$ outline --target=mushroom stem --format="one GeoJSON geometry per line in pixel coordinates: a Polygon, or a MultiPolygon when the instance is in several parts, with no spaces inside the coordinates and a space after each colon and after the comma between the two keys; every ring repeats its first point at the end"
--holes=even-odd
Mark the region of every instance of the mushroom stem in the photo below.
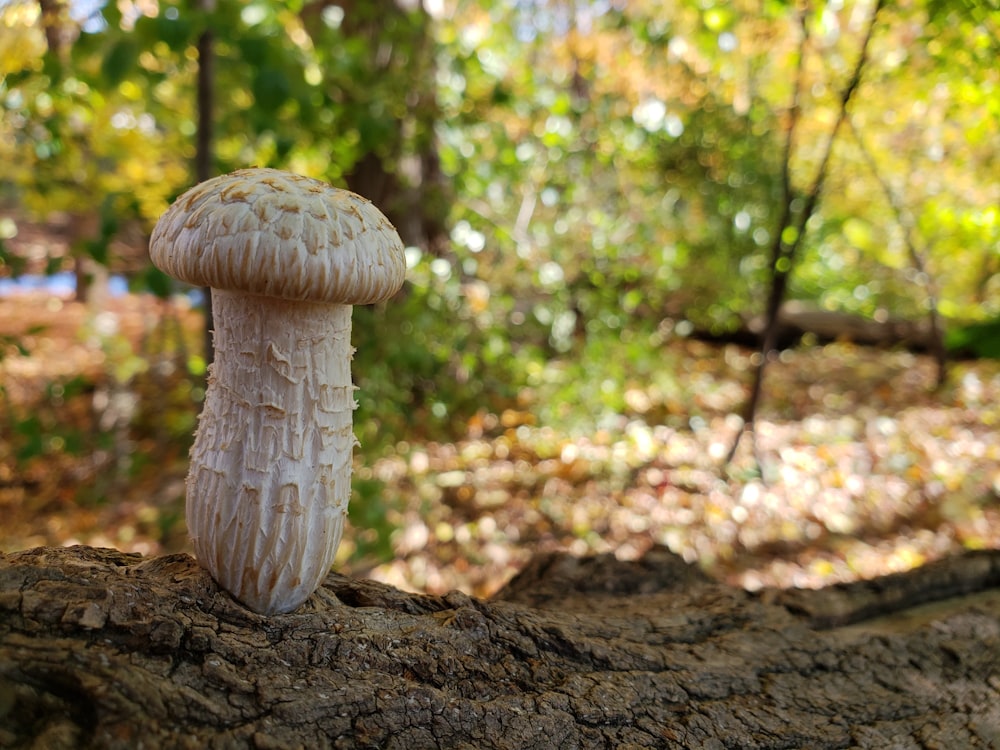
{"type": "Polygon", "coordinates": [[[350,373],[351,306],[276,299],[212,289],[215,324],[215,358],[191,456],[187,487],[187,522],[197,556],[220,585],[253,610],[266,615],[293,611],[318,587],[330,569],[341,538],[351,490],[351,456],[356,441],[352,429],[352,413],[356,405],[350,373]]]}

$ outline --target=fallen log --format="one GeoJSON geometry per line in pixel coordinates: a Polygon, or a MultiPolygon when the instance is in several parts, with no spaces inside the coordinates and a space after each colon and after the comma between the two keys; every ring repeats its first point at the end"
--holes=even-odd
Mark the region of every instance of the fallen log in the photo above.
{"type": "MultiPolygon", "coordinates": [[[[828,310],[800,301],[788,301],[781,307],[778,317],[778,340],[797,341],[810,334],[820,343],[844,340],[860,345],[888,348],[900,346],[915,351],[933,351],[938,344],[934,339],[934,333],[926,319],[914,320],[892,318],[874,319],[855,314],[828,310]]],[[[763,333],[764,321],[755,317],[749,324],[749,329],[759,335],[763,333]]]]}
{"type": "Polygon", "coordinates": [[[664,549],[655,548],[638,562],[550,555],[535,558],[498,596],[485,602],[456,592],[441,597],[406,593],[382,584],[330,574],[319,591],[296,613],[263,618],[235,602],[187,555],[147,558],[105,549],[73,546],[0,554],[0,747],[23,748],[622,748],[1000,748],[1000,552],[972,553],[887,578],[819,590],[746,592],[715,582],[664,549]]]}
{"type": "MultiPolygon", "coordinates": [[[[874,319],[851,313],[827,310],[807,302],[792,300],[781,306],[776,324],[775,345],[778,350],[794,348],[806,339],[812,344],[825,344],[838,341],[848,341],[858,345],[885,349],[900,348],[919,353],[933,352],[941,345],[927,320],[912,320],[901,318],[874,319]]],[[[731,331],[716,332],[697,329],[690,335],[703,340],[716,343],[729,343],[755,348],[761,345],[766,321],[762,316],[754,316],[744,321],[742,325],[731,331]]],[[[962,350],[955,353],[967,357],[971,352],[962,350]]]]}

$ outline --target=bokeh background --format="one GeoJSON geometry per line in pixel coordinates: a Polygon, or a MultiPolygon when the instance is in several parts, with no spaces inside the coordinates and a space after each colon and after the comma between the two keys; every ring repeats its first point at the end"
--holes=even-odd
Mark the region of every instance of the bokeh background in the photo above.
{"type": "Polygon", "coordinates": [[[151,554],[187,550],[182,482],[208,362],[204,291],[176,284],[149,266],[145,243],[156,220],[176,196],[202,178],[252,165],[289,169],[362,193],[389,214],[407,244],[408,281],[396,300],[354,311],[357,449],[351,521],[337,560],[341,569],[418,590],[492,593],[534,552],[556,549],[634,557],[659,543],[740,586],[819,584],[901,570],[961,549],[1000,545],[1000,8],[994,0],[793,3],[780,0],[359,0],[294,2],[5,0],[0,15],[0,550],[80,542],[151,554]],[[775,279],[784,284],[774,352],[760,351],[775,279]],[[730,456],[760,373],[764,374],[753,426],[730,456]]]}

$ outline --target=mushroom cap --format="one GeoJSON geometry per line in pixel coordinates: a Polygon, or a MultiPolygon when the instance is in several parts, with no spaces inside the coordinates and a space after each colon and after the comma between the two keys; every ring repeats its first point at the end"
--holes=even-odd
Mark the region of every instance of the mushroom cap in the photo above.
{"type": "Polygon", "coordinates": [[[194,285],[284,299],[335,304],[370,304],[390,298],[403,284],[406,266],[402,240],[388,219],[368,199],[317,180],[270,168],[249,168],[204,181],[182,194],[158,220],[151,237],[149,251],[153,264],[168,275],[194,285]]]}

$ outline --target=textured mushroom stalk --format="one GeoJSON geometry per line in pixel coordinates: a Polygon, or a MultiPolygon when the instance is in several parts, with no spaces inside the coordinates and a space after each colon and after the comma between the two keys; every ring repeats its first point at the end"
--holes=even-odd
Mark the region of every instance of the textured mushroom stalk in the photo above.
{"type": "Polygon", "coordinates": [[[332,564],[342,533],[350,492],[353,401],[351,374],[351,305],[385,302],[401,288],[406,272],[401,238],[387,218],[365,198],[315,180],[278,170],[252,168],[208,180],[182,194],[158,221],[150,240],[150,258],[161,271],[190,284],[211,287],[215,322],[215,358],[195,441],[187,483],[187,520],[197,558],[221,586],[256,612],[274,614],[294,610],[319,586],[332,564]]]}
{"type": "Polygon", "coordinates": [[[187,518],[196,556],[222,586],[253,610],[267,614],[288,612],[299,606],[317,587],[330,569],[341,538],[350,495],[354,400],[350,369],[351,307],[281,300],[213,290],[216,356],[192,453],[187,485],[187,518]]]}

